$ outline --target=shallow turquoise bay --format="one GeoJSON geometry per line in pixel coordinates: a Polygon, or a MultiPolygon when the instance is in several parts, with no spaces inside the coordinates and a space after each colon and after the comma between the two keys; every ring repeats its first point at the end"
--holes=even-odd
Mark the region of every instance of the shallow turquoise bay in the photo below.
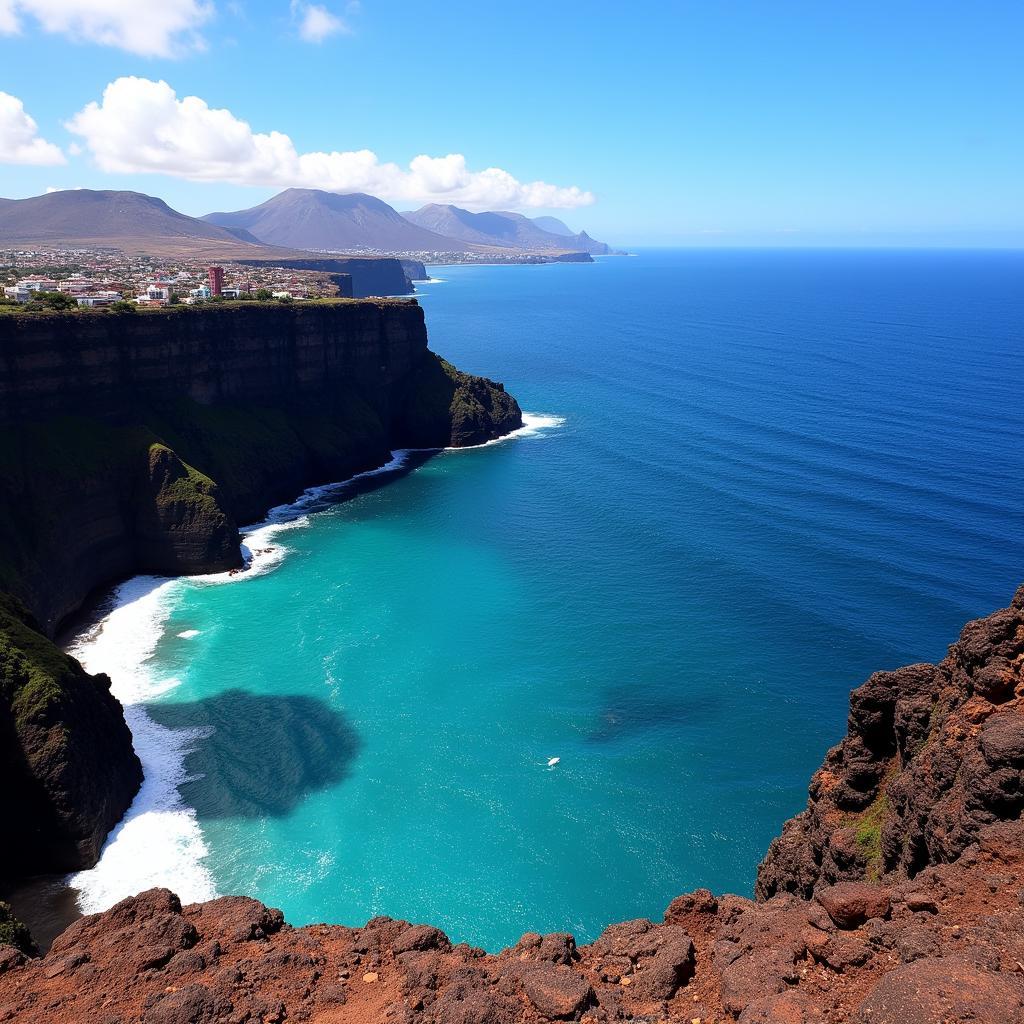
{"type": "Polygon", "coordinates": [[[455,938],[496,950],[528,930],[570,930],[583,942],[617,919],[659,915],[672,896],[699,885],[750,894],[758,860],[786,817],[803,807],[809,776],[844,729],[848,691],[875,669],[940,658],[964,621],[1005,604],[1024,575],[1023,255],[1009,252],[650,252],[587,266],[439,268],[421,293],[433,347],[464,369],[502,379],[527,410],[564,417],[564,425],[478,450],[442,454],[277,536],[290,553],[274,571],[240,584],[181,588],[153,669],[182,681],[149,709],[166,726],[214,726],[195,746],[182,796],[198,813],[217,890],[248,893],[283,909],[291,922],[361,923],[375,913],[432,922],[455,938]]]}

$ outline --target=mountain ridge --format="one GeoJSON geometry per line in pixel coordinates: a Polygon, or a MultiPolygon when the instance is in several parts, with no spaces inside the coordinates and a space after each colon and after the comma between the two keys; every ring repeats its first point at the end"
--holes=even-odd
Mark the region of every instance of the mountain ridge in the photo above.
{"type": "Polygon", "coordinates": [[[470,251],[464,242],[443,237],[410,223],[385,202],[365,193],[337,194],[321,190],[290,188],[254,207],[239,211],[209,213],[200,220],[225,229],[245,230],[264,243],[288,247],[339,252],[355,249],[378,249],[384,251],[470,251]]]}
{"type": "Polygon", "coordinates": [[[53,192],[18,200],[0,199],[0,240],[7,242],[67,242],[111,238],[196,239],[234,244],[241,243],[256,248],[264,247],[256,238],[244,231],[229,230],[177,212],[160,198],[129,190],[99,190],[79,189],[53,192]]]}
{"type": "MultiPolygon", "coordinates": [[[[545,230],[536,221],[521,214],[506,211],[472,212],[451,204],[426,204],[418,210],[403,214],[407,221],[438,234],[474,244],[496,246],[526,251],[579,251],[594,255],[605,255],[611,251],[608,245],[594,240],[584,232],[567,236],[545,230]]],[[[559,225],[569,231],[559,220],[559,225]]]]}

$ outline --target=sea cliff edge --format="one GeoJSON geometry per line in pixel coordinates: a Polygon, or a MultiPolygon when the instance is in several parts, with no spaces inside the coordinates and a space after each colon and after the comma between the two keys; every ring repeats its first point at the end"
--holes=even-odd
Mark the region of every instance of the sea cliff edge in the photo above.
{"type": "Polygon", "coordinates": [[[394,448],[436,449],[481,444],[522,427],[522,411],[500,383],[462,373],[429,350],[422,308],[413,300],[332,300],[290,304],[238,303],[123,313],[0,313],[0,646],[0,767],[5,781],[4,818],[13,841],[0,845],[0,878],[76,870],[94,865],[107,832],[122,818],[141,782],[141,768],[108,677],[90,675],[51,643],[60,625],[98,589],[139,573],[174,576],[242,568],[238,527],[312,486],[337,481],[387,463],[394,448]]]}

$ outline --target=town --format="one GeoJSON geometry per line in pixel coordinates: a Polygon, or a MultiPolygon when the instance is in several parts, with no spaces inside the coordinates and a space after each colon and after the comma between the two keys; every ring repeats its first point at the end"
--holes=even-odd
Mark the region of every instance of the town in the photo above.
{"type": "Polygon", "coordinates": [[[221,299],[270,298],[292,300],[342,296],[336,274],[269,266],[248,266],[227,262],[216,265],[186,258],[163,259],[147,256],[132,256],[110,249],[33,248],[29,249],[0,249],[0,304],[25,304],[44,294],[61,293],[74,299],[80,307],[101,307],[124,301],[140,306],[160,306],[179,303],[192,304],[221,299]]]}

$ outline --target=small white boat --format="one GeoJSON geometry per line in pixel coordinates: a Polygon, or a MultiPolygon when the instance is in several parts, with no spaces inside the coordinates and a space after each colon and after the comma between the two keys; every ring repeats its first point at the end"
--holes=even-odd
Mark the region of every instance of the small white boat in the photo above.
{"type": "Polygon", "coordinates": [[[553,767],[557,765],[560,761],[560,757],[551,757],[547,762],[547,767],[553,767]]]}

